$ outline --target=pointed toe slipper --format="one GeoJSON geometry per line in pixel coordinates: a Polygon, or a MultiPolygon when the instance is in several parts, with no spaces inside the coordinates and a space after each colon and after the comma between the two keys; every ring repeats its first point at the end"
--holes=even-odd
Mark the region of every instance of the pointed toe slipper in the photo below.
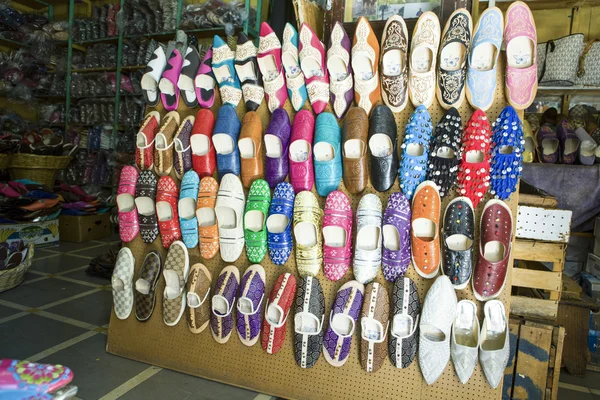
{"type": "Polygon", "coordinates": [[[383,102],[394,112],[401,112],[406,106],[408,102],[408,67],[407,63],[408,47],[408,32],[404,19],[397,15],[392,15],[386,22],[383,31],[381,51],[382,55],[380,60],[381,78],[381,90],[383,102]]]}
{"type": "Polygon", "coordinates": [[[451,357],[457,376],[462,384],[466,384],[472,375],[476,365],[478,356],[480,327],[477,315],[477,307],[474,302],[467,300],[461,300],[457,305],[456,315],[452,326],[451,349],[451,357]]]}
{"type": "Polygon", "coordinates": [[[368,21],[365,17],[360,17],[357,23],[352,47],[351,62],[353,68],[354,80],[354,89],[356,102],[359,107],[365,110],[366,114],[370,114],[371,110],[380,98],[379,65],[379,58],[380,50],[379,43],[375,34],[368,21]]]}
{"type": "Polygon", "coordinates": [[[198,101],[195,88],[194,81],[199,69],[201,60],[198,52],[194,46],[188,46],[184,55],[183,56],[183,62],[180,75],[177,84],[177,86],[180,92],[180,96],[187,107],[192,108],[198,106],[198,101]]]}
{"type": "Polygon", "coordinates": [[[342,130],[343,179],[346,190],[352,194],[358,194],[364,191],[368,182],[368,168],[367,151],[369,127],[369,123],[367,115],[363,108],[356,107],[352,107],[348,112],[344,120],[344,124],[342,130]]]}
{"type": "Polygon", "coordinates": [[[241,83],[243,97],[247,111],[256,111],[263,101],[264,95],[262,76],[258,67],[257,58],[257,49],[252,41],[241,31],[238,36],[237,45],[235,53],[235,69],[241,83]]]}
{"type": "Polygon", "coordinates": [[[417,107],[421,105],[428,109],[435,98],[436,86],[436,66],[440,37],[440,25],[438,17],[434,12],[426,11],[420,15],[413,32],[411,43],[410,56],[410,69],[408,82],[409,94],[413,106],[417,107]]]}
{"type": "Polygon", "coordinates": [[[242,92],[240,82],[235,69],[234,64],[235,54],[223,39],[216,35],[213,37],[213,45],[212,70],[218,85],[222,103],[232,105],[235,109],[242,98],[242,92]]]}
{"type": "Polygon", "coordinates": [[[282,52],[281,43],[272,28],[266,22],[262,22],[260,30],[258,53],[257,60],[259,68],[263,78],[265,95],[269,109],[272,113],[275,109],[283,107],[288,97],[286,86],[285,74],[282,63],[282,52]]]}
{"type": "Polygon", "coordinates": [[[212,61],[213,53],[212,46],[209,46],[205,53],[205,54],[200,65],[194,82],[198,104],[203,108],[211,108],[214,103],[215,95],[217,86],[216,79],[212,71],[212,61]]]}
{"type": "Polygon", "coordinates": [[[468,284],[472,273],[474,238],[475,229],[474,224],[474,211],[471,201],[466,197],[457,197],[449,202],[446,208],[444,216],[444,222],[442,230],[442,238],[444,246],[442,269],[444,275],[448,276],[455,289],[460,290],[464,289],[468,284]]]}
{"type": "Polygon", "coordinates": [[[159,83],[167,63],[165,52],[163,46],[158,46],[152,55],[150,61],[148,61],[147,66],[142,77],[140,85],[142,90],[142,93],[147,105],[151,107],[156,107],[160,102],[161,98],[159,88],[159,83]]]}
{"type": "Polygon", "coordinates": [[[425,279],[430,279],[437,275],[440,264],[440,246],[439,231],[441,200],[437,187],[432,181],[425,181],[417,187],[412,203],[411,240],[411,251],[412,263],[417,273],[425,279]]]}
{"type": "Polygon", "coordinates": [[[340,119],[344,116],[352,104],[354,99],[353,81],[352,68],[350,63],[351,41],[339,20],[334,26],[332,30],[327,53],[327,68],[330,82],[329,87],[331,101],[335,115],[340,119]]]}
{"type": "Polygon", "coordinates": [[[490,153],[491,129],[486,113],[479,109],[474,112],[467,123],[464,131],[463,138],[462,153],[457,180],[460,195],[468,197],[471,201],[475,209],[487,191],[490,185],[490,153]]]}
{"type": "Polygon", "coordinates": [[[370,177],[371,183],[377,191],[382,192],[389,190],[394,183],[398,172],[398,153],[397,148],[398,134],[396,122],[393,114],[390,108],[384,105],[377,105],[372,112],[369,121],[369,137],[368,142],[370,153],[370,177]]]}
{"type": "Polygon", "coordinates": [[[326,67],[325,47],[311,28],[305,22],[301,26],[299,38],[299,56],[301,68],[306,80],[306,87],[313,110],[315,114],[319,114],[324,111],[328,104],[329,100],[329,78],[327,74],[326,67]]]}
{"type": "Polygon", "coordinates": [[[304,74],[302,72],[299,61],[298,42],[298,34],[296,30],[290,23],[286,23],[283,33],[283,41],[281,58],[285,74],[288,95],[294,109],[297,113],[303,107],[308,98],[304,74]]]}
{"type": "MultiPolygon", "coordinates": [[[[523,164],[523,134],[521,122],[515,109],[511,106],[507,106],[493,124],[490,172],[490,192],[501,200],[507,199],[516,191],[519,178],[520,178],[523,164]]],[[[576,149],[573,153],[573,160],[575,159],[576,149]]]]}

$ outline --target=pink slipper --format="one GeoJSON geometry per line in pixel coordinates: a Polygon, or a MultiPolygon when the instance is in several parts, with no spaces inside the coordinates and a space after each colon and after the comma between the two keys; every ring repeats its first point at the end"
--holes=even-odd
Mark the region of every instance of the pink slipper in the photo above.
{"type": "Polygon", "coordinates": [[[116,201],[118,209],[119,231],[122,242],[131,242],[138,234],[140,229],[139,224],[138,215],[134,200],[136,185],[139,174],[136,168],[132,166],[124,166],[121,172],[116,201]]]}
{"type": "Polygon", "coordinates": [[[263,79],[265,93],[269,109],[272,113],[275,109],[283,107],[288,97],[284,73],[281,58],[281,43],[272,28],[264,21],[261,25],[257,60],[263,79]]]}
{"type": "Polygon", "coordinates": [[[180,91],[177,85],[183,62],[183,58],[177,49],[174,49],[171,54],[168,61],[159,84],[159,90],[160,88],[162,102],[166,111],[173,111],[177,110],[179,101],[180,91]]]}
{"type": "Polygon", "coordinates": [[[342,278],[348,270],[350,265],[352,254],[352,225],[353,218],[351,204],[346,194],[339,190],[335,190],[328,195],[325,206],[323,223],[324,255],[324,273],[327,278],[332,281],[336,281],[342,278]]]}
{"type": "Polygon", "coordinates": [[[11,198],[17,198],[21,196],[19,195],[22,195],[9,185],[5,183],[1,183],[0,186],[0,195],[11,198]]]}
{"type": "Polygon", "coordinates": [[[289,151],[290,181],[296,194],[302,191],[311,191],[314,184],[314,175],[312,149],[312,144],[314,135],[315,119],[311,111],[305,110],[301,110],[296,115],[293,123],[289,151]]]}
{"type": "Polygon", "coordinates": [[[301,68],[306,80],[306,85],[310,102],[315,113],[318,114],[325,110],[329,101],[329,78],[326,69],[325,47],[311,28],[306,23],[302,23],[300,31],[299,54],[301,68]]]}

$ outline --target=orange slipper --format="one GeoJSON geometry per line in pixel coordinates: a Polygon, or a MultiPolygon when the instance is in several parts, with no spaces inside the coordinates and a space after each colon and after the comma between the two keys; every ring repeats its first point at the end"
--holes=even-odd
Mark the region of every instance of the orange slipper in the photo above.
{"type": "Polygon", "coordinates": [[[440,265],[440,252],[439,227],[441,208],[441,199],[436,185],[431,181],[424,181],[416,188],[412,203],[411,241],[412,259],[413,266],[419,275],[427,279],[432,278],[436,276],[440,265]]]}
{"type": "Polygon", "coordinates": [[[214,257],[219,250],[219,236],[216,215],[214,210],[219,186],[216,180],[211,177],[203,177],[200,182],[196,211],[196,215],[199,227],[199,247],[201,256],[205,259],[210,259],[214,257]]]}

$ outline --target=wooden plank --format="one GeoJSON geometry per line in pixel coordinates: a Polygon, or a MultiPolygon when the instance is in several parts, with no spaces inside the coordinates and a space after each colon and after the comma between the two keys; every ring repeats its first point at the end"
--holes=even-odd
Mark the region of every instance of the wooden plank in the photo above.
{"type": "Polygon", "coordinates": [[[547,197],[535,195],[525,194],[519,194],[519,205],[523,205],[535,207],[541,207],[550,209],[557,208],[558,202],[555,197],[547,197]]]}
{"type": "Polygon", "coordinates": [[[515,371],[515,361],[516,356],[520,325],[520,322],[515,323],[510,321],[509,326],[509,341],[510,353],[508,362],[505,370],[503,382],[503,399],[505,398],[509,399],[512,397],[512,393],[515,371]]]}
{"type": "Polygon", "coordinates": [[[565,328],[566,335],[563,342],[562,361],[570,375],[580,377],[584,376],[589,355],[588,346],[589,308],[574,305],[566,304],[561,301],[558,309],[557,324],[565,328]]]}
{"type": "Polygon", "coordinates": [[[561,243],[554,243],[517,239],[513,250],[514,259],[520,260],[541,261],[556,263],[564,263],[566,245],[561,243]]]}
{"type": "Polygon", "coordinates": [[[511,306],[510,313],[516,315],[527,317],[554,321],[556,319],[558,311],[558,301],[552,300],[538,299],[521,296],[511,296],[511,306]]]}
{"type": "Polygon", "coordinates": [[[560,370],[562,362],[562,357],[564,344],[565,334],[565,328],[561,326],[555,327],[554,331],[558,333],[558,339],[556,342],[553,336],[553,343],[555,350],[554,371],[552,387],[552,393],[551,400],[557,400],[558,396],[560,370]]]}
{"type": "Polygon", "coordinates": [[[517,357],[517,363],[514,376],[514,387],[512,395],[512,399],[543,399],[546,392],[547,377],[548,371],[549,352],[551,345],[552,333],[548,330],[526,325],[520,327],[517,357]]]}
{"type": "Polygon", "coordinates": [[[562,288],[562,273],[560,272],[531,270],[520,268],[514,268],[513,271],[512,287],[516,286],[534,288],[555,291],[560,291],[562,288]]]}

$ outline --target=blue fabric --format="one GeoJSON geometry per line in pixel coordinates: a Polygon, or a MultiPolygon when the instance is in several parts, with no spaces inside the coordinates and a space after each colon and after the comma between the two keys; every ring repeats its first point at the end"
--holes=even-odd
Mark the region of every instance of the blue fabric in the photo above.
{"type": "Polygon", "coordinates": [[[30,190],[25,196],[25,197],[39,199],[54,199],[58,197],[58,195],[41,190],[30,190]]]}
{"type": "Polygon", "coordinates": [[[288,219],[288,224],[284,232],[280,233],[272,233],[267,229],[267,242],[269,254],[272,262],[276,265],[284,265],[288,259],[292,251],[293,246],[292,229],[293,212],[295,195],[292,185],[287,182],[282,182],[276,186],[269,210],[269,217],[274,214],[284,214],[288,219]]]}
{"type": "Polygon", "coordinates": [[[491,182],[490,193],[498,198],[502,200],[508,199],[512,193],[516,190],[517,184],[523,168],[523,160],[522,156],[524,143],[522,125],[517,113],[512,106],[506,106],[494,123],[492,130],[492,146],[491,153],[490,174],[491,182]],[[508,154],[503,154],[508,145],[514,150],[508,154]]]}
{"type": "MultiPolygon", "coordinates": [[[[179,210],[179,220],[184,244],[189,248],[195,248],[198,244],[198,225],[195,211],[191,219],[185,219],[181,217],[181,213],[179,210]]],[[[186,198],[192,198],[195,204],[197,200],[200,180],[197,174],[193,169],[184,174],[181,184],[180,195],[180,200],[186,198]]]]}
{"type": "MultiPolygon", "coordinates": [[[[339,184],[342,179],[342,174],[343,170],[342,166],[341,145],[341,133],[340,128],[334,115],[325,111],[319,115],[316,120],[316,131],[314,144],[315,146],[320,142],[330,143],[334,150],[334,158],[329,161],[318,161],[314,155],[315,178],[316,188],[319,195],[325,197],[330,193],[338,188],[339,184]]],[[[314,146],[313,148],[313,156],[314,154],[314,146]]]]}
{"type": "Polygon", "coordinates": [[[401,147],[403,149],[399,171],[400,188],[407,198],[411,200],[418,185],[426,180],[430,145],[433,129],[432,121],[427,109],[424,105],[420,105],[415,110],[409,119],[406,128],[404,141],[401,147]],[[415,156],[407,154],[406,150],[409,144],[417,144],[421,146],[423,150],[423,154],[419,156],[415,156]]]}
{"type": "Polygon", "coordinates": [[[217,153],[217,168],[219,180],[227,173],[231,173],[237,176],[240,174],[240,158],[238,145],[238,141],[241,124],[237,115],[235,108],[228,104],[224,104],[219,110],[212,136],[219,134],[228,134],[232,139],[234,148],[233,152],[226,154],[221,154],[217,153]]]}

